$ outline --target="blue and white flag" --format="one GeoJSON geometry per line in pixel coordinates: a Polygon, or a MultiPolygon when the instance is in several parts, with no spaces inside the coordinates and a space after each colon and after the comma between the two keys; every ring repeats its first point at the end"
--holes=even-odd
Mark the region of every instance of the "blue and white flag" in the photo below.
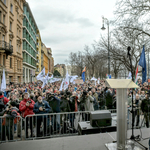
{"type": "Polygon", "coordinates": [[[143,50],[140,57],[139,64],[142,68],[142,85],[145,81],[146,82],[147,71],[146,66],[145,52],[144,45],[143,46],[143,50]]]}

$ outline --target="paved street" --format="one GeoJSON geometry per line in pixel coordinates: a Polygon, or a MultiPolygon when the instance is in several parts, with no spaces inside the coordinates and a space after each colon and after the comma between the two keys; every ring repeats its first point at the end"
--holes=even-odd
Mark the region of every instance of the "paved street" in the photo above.
{"type": "MultiPolygon", "coordinates": [[[[0,144],[0,149],[3,150],[25,150],[65,150],[103,150],[107,150],[107,147],[106,149],[105,144],[110,142],[115,141],[116,137],[116,132],[111,132],[113,133],[94,134],[90,135],[76,136],[63,137],[38,140],[33,140],[13,142],[0,144]]],[[[150,129],[145,129],[147,128],[143,129],[142,130],[142,137],[145,138],[150,136],[150,129]]],[[[141,142],[141,143],[148,147],[148,140],[145,140],[141,142]]],[[[135,136],[139,134],[141,135],[140,131],[137,128],[135,131],[135,136]]],[[[131,134],[131,130],[129,131],[128,132],[128,138],[130,138],[131,134]]]]}

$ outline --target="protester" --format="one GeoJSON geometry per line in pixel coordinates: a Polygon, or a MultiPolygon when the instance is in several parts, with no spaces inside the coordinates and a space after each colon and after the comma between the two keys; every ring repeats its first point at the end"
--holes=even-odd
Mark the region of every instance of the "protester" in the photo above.
{"type": "MultiPolygon", "coordinates": [[[[38,98],[38,103],[37,101],[34,105],[33,112],[36,114],[46,114],[51,112],[51,109],[47,101],[43,100],[41,95],[38,95],[37,100],[38,98]]],[[[36,124],[37,133],[37,137],[38,137],[42,136],[40,132],[40,128],[42,121],[44,125],[44,135],[46,135],[46,134],[48,130],[47,130],[48,128],[47,123],[49,119],[47,118],[50,116],[43,115],[45,116],[40,115],[42,116],[37,116],[35,120],[37,121],[36,124]]]]}
{"type": "Polygon", "coordinates": [[[32,138],[33,136],[33,117],[25,117],[28,115],[33,115],[34,114],[33,110],[35,102],[29,98],[29,93],[25,92],[27,93],[24,93],[24,99],[20,102],[19,109],[21,111],[22,115],[22,117],[26,119],[26,123],[25,127],[27,128],[25,128],[26,134],[25,132],[27,139],[28,137],[28,123],[30,125],[31,135],[32,138]]]}

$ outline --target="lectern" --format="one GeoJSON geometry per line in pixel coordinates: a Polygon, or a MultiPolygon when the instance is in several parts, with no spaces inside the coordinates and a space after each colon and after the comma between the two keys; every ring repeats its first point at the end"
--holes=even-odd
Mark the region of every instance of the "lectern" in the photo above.
{"type": "Polygon", "coordinates": [[[109,149],[126,150],[128,149],[127,146],[127,89],[132,88],[140,88],[130,79],[106,79],[106,86],[116,89],[117,99],[117,145],[115,145],[115,148],[109,148],[109,146],[107,143],[106,146],[109,149]]]}

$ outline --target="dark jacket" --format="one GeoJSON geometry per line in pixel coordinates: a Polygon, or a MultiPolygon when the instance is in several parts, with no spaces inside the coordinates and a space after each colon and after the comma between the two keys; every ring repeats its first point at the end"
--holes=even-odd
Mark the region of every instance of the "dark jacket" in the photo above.
{"type": "MultiPolygon", "coordinates": [[[[77,101],[78,97],[76,96],[71,96],[69,102],[70,108],[72,113],[73,112],[78,110],[75,110],[75,102],[77,102],[77,106],[78,106],[78,101],[77,101]]],[[[77,109],[77,108],[76,107],[76,109],[77,109]]]]}
{"type": "Polygon", "coordinates": [[[51,112],[51,108],[48,103],[47,101],[43,100],[42,103],[36,102],[34,105],[33,112],[36,114],[43,114],[50,113],[51,112]],[[39,108],[41,107],[45,109],[44,111],[40,111],[39,108]]]}
{"type": "Polygon", "coordinates": [[[61,97],[60,106],[61,112],[70,112],[71,111],[70,108],[69,101],[63,97],[61,97]]]}
{"type": "Polygon", "coordinates": [[[55,96],[52,98],[51,99],[49,102],[49,104],[51,108],[53,113],[59,113],[60,111],[60,102],[61,100],[55,96]]]}

